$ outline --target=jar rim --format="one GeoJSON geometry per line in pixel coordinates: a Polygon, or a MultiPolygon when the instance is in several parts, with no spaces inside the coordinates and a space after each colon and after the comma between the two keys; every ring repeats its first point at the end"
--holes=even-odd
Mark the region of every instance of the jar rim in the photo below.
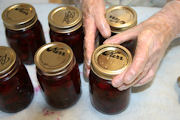
{"type": "Polygon", "coordinates": [[[35,24],[38,18],[37,19],[37,15],[35,9],[32,5],[25,3],[17,3],[19,4],[15,4],[10,6],[3,11],[2,16],[3,22],[5,27],[11,30],[16,30],[14,31],[20,30],[24,30],[29,28],[35,24]]]}
{"type": "Polygon", "coordinates": [[[17,58],[15,51],[11,48],[4,46],[0,46],[0,67],[1,65],[0,70],[0,76],[5,74],[12,70],[13,67],[16,61],[16,56],[17,58]]]}
{"type": "Polygon", "coordinates": [[[82,26],[82,14],[79,8],[72,6],[62,6],[58,7],[54,9],[49,13],[48,18],[49,26],[52,30],[57,32],[60,33],[67,33],[72,32],[76,30],[82,26]]]}
{"type": "Polygon", "coordinates": [[[115,76],[123,72],[132,62],[132,58],[131,54],[128,49],[120,45],[115,45],[105,44],[107,45],[102,45],[100,46],[93,52],[92,57],[91,64],[91,68],[94,73],[101,78],[108,80],[112,80],[114,76],[115,76]]]}
{"type": "Polygon", "coordinates": [[[118,33],[124,31],[137,25],[137,15],[136,11],[132,8],[128,6],[111,6],[113,7],[109,7],[106,11],[106,12],[105,16],[107,21],[111,28],[111,31],[114,33],[118,33]]]}
{"type": "Polygon", "coordinates": [[[62,74],[68,71],[66,70],[72,68],[75,64],[76,60],[75,62],[73,52],[72,50],[69,46],[64,43],[58,42],[52,42],[47,44],[46,44],[39,48],[36,53],[34,59],[35,64],[37,68],[41,70],[43,74],[45,74],[49,76],[53,76],[58,74],[62,74]]]}

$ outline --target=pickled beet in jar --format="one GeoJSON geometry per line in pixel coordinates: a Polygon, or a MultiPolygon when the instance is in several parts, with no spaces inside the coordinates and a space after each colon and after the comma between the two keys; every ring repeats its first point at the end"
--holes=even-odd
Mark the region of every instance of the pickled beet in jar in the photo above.
{"type": "Polygon", "coordinates": [[[93,52],[91,64],[91,68],[89,77],[90,87],[90,97],[92,105],[99,111],[106,114],[117,114],[123,111],[127,108],[129,102],[130,96],[130,88],[127,88],[129,89],[123,91],[119,91],[118,89],[113,87],[111,83],[112,82],[112,78],[117,75],[124,71],[131,63],[132,62],[132,58],[130,52],[125,47],[118,45],[101,45],[93,52]]]}
{"type": "Polygon", "coordinates": [[[77,8],[72,6],[64,6],[56,8],[50,12],[48,18],[50,30],[50,37],[52,42],[61,42],[65,43],[71,47],[74,53],[77,63],[82,63],[84,59],[83,52],[84,34],[82,24],[82,15],[81,11],[77,8]]]}
{"type": "Polygon", "coordinates": [[[71,49],[69,46],[63,43],[59,42],[52,42],[41,47],[36,53],[35,58],[35,62],[37,70],[37,77],[43,92],[46,100],[49,105],[55,108],[59,108],[61,109],[69,107],[73,105],[77,102],[81,95],[81,86],[80,75],[78,65],[71,49]]]}
{"type": "Polygon", "coordinates": [[[13,49],[6,47],[0,46],[0,110],[4,112],[13,113],[18,112],[26,108],[31,102],[33,98],[34,94],[34,92],[32,84],[29,76],[27,71],[25,67],[21,62],[20,60],[16,55],[13,49]]]}
{"type": "MultiPolygon", "coordinates": [[[[127,6],[115,6],[111,7],[106,10],[106,14],[105,17],[107,21],[110,26],[111,30],[111,36],[113,36],[119,33],[129,29],[135,26],[136,26],[137,22],[137,15],[135,10],[127,6]]],[[[132,56],[134,56],[137,43],[137,42],[136,38],[135,40],[130,40],[123,43],[121,45],[125,47],[131,52],[132,56]]],[[[100,36],[99,39],[99,44],[102,45],[105,40],[106,39],[101,36],[103,35],[98,35],[100,36]]]]}
{"type": "Polygon", "coordinates": [[[12,47],[23,62],[23,63],[28,64],[33,64],[34,62],[34,57],[35,53],[39,47],[41,47],[44,43],[45,45],[45,40],[44,35],[41,24],[37,17],[36,11],[35,11],[34,7],[28,4],[20,3],[21,4],[16,4],[9,7],[5,9],[2,15],[3,23],[4,21],[5,30],[7,41],[11,47],[12,47]]]}

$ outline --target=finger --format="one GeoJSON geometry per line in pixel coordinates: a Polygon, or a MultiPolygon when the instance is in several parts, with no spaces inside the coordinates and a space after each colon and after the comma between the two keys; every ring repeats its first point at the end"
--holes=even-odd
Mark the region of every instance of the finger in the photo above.
{"type": "Polygon", "coordinates": [[[111,37],[104,42],[104,44],[120,44],[124,42],[130,40],[132,40],[136,39],[141,27],[140,26],[142,25],[137,26],[135,27],[120,33],[118,33],[118,34],[111,37]]]}
{"type": "Polygon", "coordinates": [[[104,0],[100,0],[97,2],[99,2],[96,7],[94,11],[94,16],[96,24],[97,27],[99,31],[104,38],[107,38],[111,36],[111,31],[110,27],[105,18],[105,7],[104,0]]]}
{"type": "Polygon", "coordinates": [[[128,69],[125,75],[124,76],[124,82],[125,84],[129,84],[134,81],[139,74],[144,71],[145,66],[148,61],[149,57],[149,51],[151,47],[152,49],[153,42],[152,44],[153,39],[152,41],[151,31],[147,30],[144,31],[139,35],[135,54],[133,61],[131,65],[128,69]]]}
{"type": "Polygon", "coordinates": [[[152,81],[152,80],[154,76],[153,72],[152,71],[151,69],[147,74],[148,75],[146,75],[141,78],[136,79],[138,80],[132,81],[134,82],[130,85],[123,84],[122,86],[118,87],[118,90],[122,91],[127,89],[133,86],[136,87],[138,87],[148,83],[151,81],[152,81]]]}
{"type": "Polygon", "coordinates": [[[127,69],[120,74],[116,76],[112,79],[112,83],[113,87],[118,87],[123,85],[123,80],[124,74],[125,74],[127,69]]]}
{"type": "MultiPolygon", "coordinates": [[[[135,84],[139,83],[140,80],[141,82],[141,78],[142,79],[149,73],[150,69],[152,69],[153,64],[156,62],[157,62],[157,57],[149,57],[152,59],[149,59],[147,63],[144,68],[144,69],[137,77],[134,81],[138,81],[136,82],[137,83],[135,84]]],[[[134,84],[130,84],[131,86],[136,85],[134,84]]],[[[134,83],[134,82],[133,81],[133,83],[134,83]]]]}
{"type": "Polygon", "coordinates": [[[91,56],[94,50],[95,36],[96,32],[96,28],[94,20],[92,17],[86,17],[88,18],[83,18],[85,19],[84,22],[85,33],[85,37],[84,40],[85,38],[84,45],[84,63],[88,66],[90,66],[91,56]]]}
{"type": "Polygon", "coordinates": [[[124,84],[120,87],[118,87],[118,90],[121,91],[125,90],[129,88],[127,85],[124,84]]]}
{"type": "Polygon", "coordinates": [[[151,82],[154,77],[154,73],[152,69],[151,69],[144,78],[139,81],[139,82],[134,85],[134,87],[138,87],[146,84],[150,82],[150,80],[151,82]]]}
{"type": "Polygon", "coordinates": [[[125,76],[123,75],[127,72],[126,71],[114,77],[115,79],[112,80],[112,85],[115,87],[119,87],[120,88],[122,86],[123,85],[124,86],[121,88],[126,88],[130,87],[134,85],[139,81],[145,77],[143,76],[146,76],[148,74],[149,70],[152,66],[152,62],[150,59],[149,61],[146,65],[145,68],[142,73],[139,74],[139,75],[132,83],[128,84],[124,84],[124,85],[123,84],[123,81],[119,81],[125,76]]]}
{"type": "Polygon", "coordinates": [[[86,80],[87,78],[88,80],[90,71],[90,66],[89,66],[85,64],[83,66],[83,74],[86,80]]]}
{"type": "Polygon", "coordinates": [[[126,84],[122,83],[122,85],[118,87],[118,90],[122,91],[127,89],[133,86],[139,82],[139,80],[140,80],[144,77],[141,73],[140,76],[136,77],[138,78],[136,79],[130,84],[126,84]]]}
{"type": "Polygon", "coordinates": [[[133,86],[137,87],[140,86],[141,86],[150,82],[154,77],[160,63],[160,60],[157,60],[153,62],[156,63],[152,66],[146,76],[133,86]]]}
{"type": "Polygon", "coordinates": [[[132,83],[127,85],[128,84],[123,84],[123,81],[122,83],[118,88],[118,90],[122,91],[127,89],[137,84],[138,82],[139,84],[139,81],[145,77],[148,73],[148,71],[146,72],[142,72],[132,83]]]}
{"type": "MultiPolygon", "coordinates": [[[[125,70],[127,71],[125,71],[119,75],[113,78],[113,83],[112,83],[114,87],[118,87],[122,85],[122,83],[126,83],[127,85],[131,83],[132,83],[133,79],[134,81],[135,79],[142,71],[143,70],[148,59],[148,47],[145,47],[144,49],[144,44],[143,44],[144,42],[140,40],[137,44],[136,52],[134,58],[133,62],[130,67],[125,70]],[[142,51],[143,49],[143,53],[142,51]]],[[[141,38],[140,38],[138,39],[143,39],[141,38]]]]}

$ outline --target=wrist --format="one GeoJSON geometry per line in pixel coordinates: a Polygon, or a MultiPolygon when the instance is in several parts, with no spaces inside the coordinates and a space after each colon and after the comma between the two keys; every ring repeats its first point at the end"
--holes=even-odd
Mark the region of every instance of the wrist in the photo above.
{"type": "Polygon", "coordinates": [[[179,28],[180,24],[180,11],[179,13],[180,9],[180,0],[174,0],[165,5],[163,9],[158,13],[159,15],[163,16],[164,20],[167,24],[169,27],[171,33],[172,39],[173,39],[180,35],[180,26],[179,28]]]}

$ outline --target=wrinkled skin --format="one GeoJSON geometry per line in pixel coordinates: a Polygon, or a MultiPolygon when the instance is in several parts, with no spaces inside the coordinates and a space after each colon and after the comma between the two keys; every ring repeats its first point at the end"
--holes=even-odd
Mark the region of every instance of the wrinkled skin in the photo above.
{"type": "MultiPolygon", "coordinates": [[[[171,42],[176,36],[180,31],[180,0],[174,0],[174,1],[167,3],[162,10],[157,13],[150,18],[135,27],[128,30],[124,32],[118,34],[106,40],[103,44],[119,44],[132,39],[137,39],[137,45],[135,55],[132,63],[125,71],[118,75],[114,77],[112,81],[112,85],[120,90],[124,90],[132,86],[141,86],[151,81],[155,75],[159,65],[164,55],[166,50],[171,42]]],[[[90,60],[92,53],[94,49],[94,43],[96,27],[104,37],[110,37],[110,29],[105,20],[104,15],[104,7],[103,9],[104,4],[102,0],[88,0],[84,0],[82,3],[84,15],[85,39],[85,64],[86,76],[90,75],[89,74],[90,64],[90,60]]]]}
{"type": "Polygon", "coordinates": [[[111,31],[109,26],[104,16],[105,16],[105,5],[104,0],[81,0],[82,7],[83,13],[83,18],[85,34],[84,52],[84,67],[85,72],[84,72],[86,77],[88,77],[89,73],[90,67],[91,56],[95,48],[95,39],[96,32],[97,28],[98,30],[102,35],[102,36],[106,38],[110,36],[111,35],[111,31]]]}

